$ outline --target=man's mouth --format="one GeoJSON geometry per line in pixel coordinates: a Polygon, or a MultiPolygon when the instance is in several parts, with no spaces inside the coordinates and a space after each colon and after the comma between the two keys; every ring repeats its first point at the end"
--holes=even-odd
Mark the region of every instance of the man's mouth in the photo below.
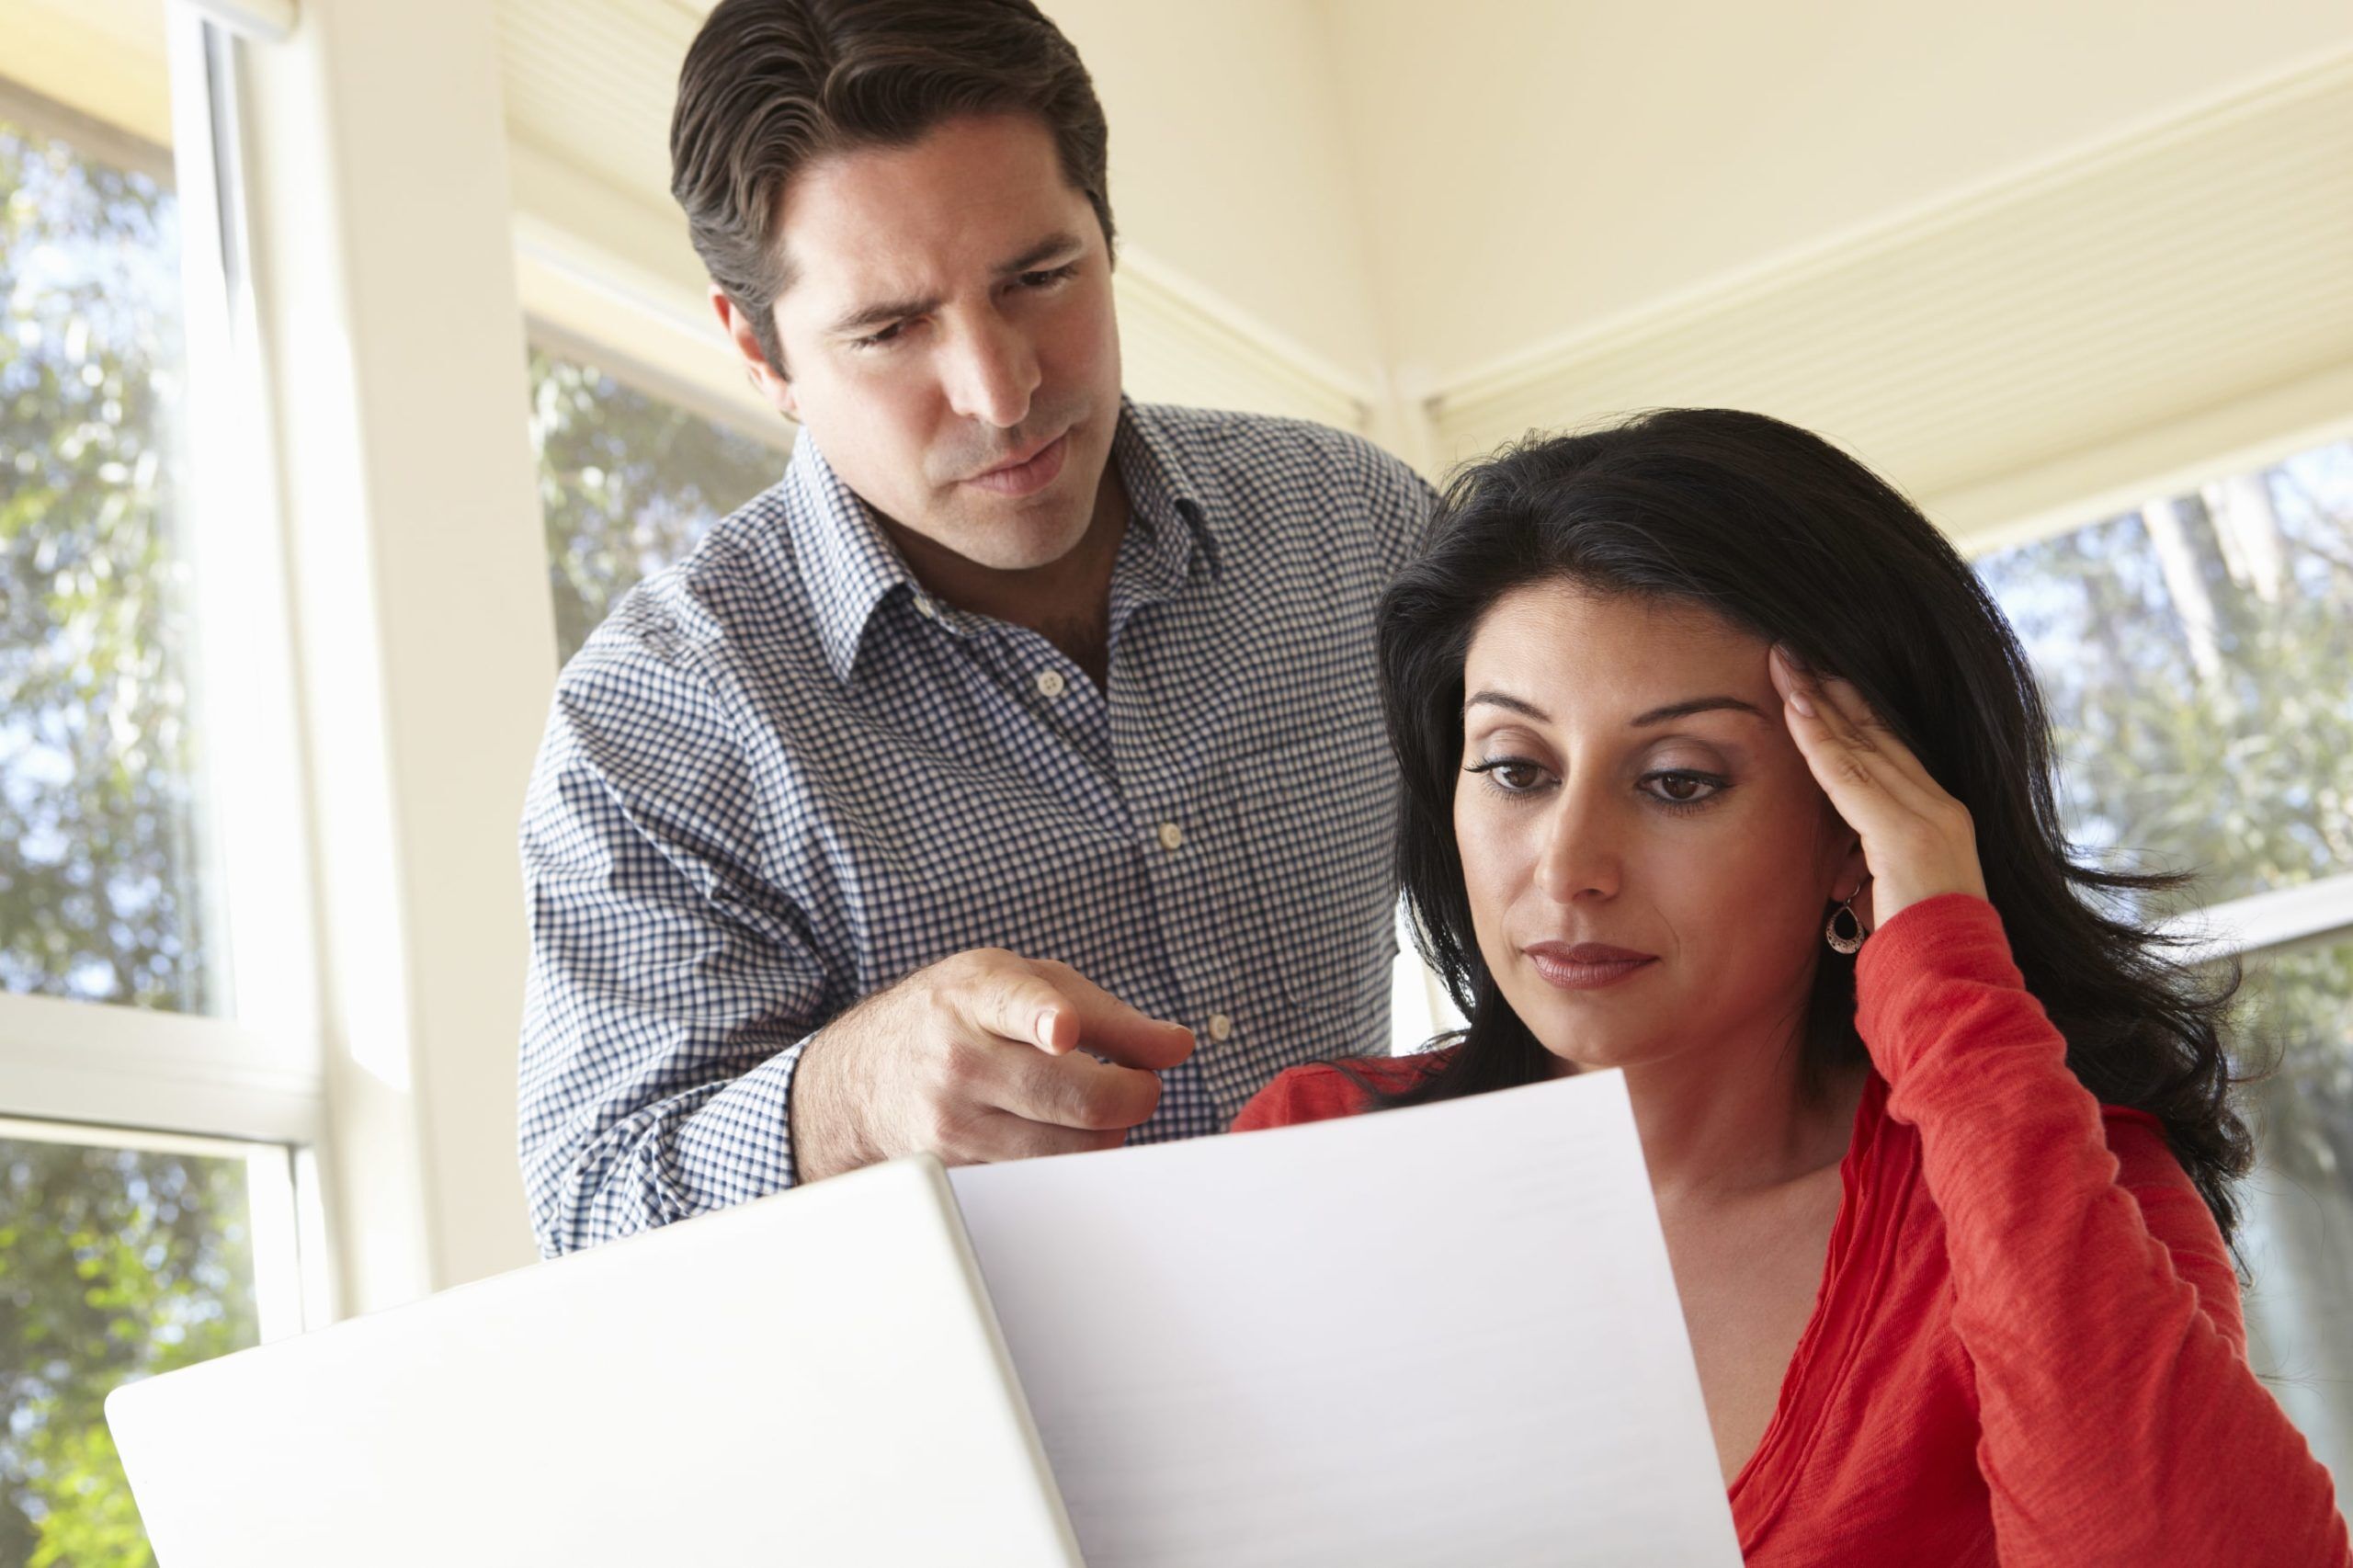
{"type": "Polygon", "coordinates": [[[1048,485],[1058,476],[1067,454],[1069,431],[1065,431],[1050,440],[963,482],[995,494],[1017,498],[1034,494],[1048,485]]]}

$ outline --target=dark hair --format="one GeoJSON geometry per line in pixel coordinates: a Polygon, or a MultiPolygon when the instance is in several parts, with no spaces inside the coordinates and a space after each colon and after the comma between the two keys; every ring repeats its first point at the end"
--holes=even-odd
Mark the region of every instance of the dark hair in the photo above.
{"type": "MultiPolygon", "coordinates": [[[[2102,869],[2074,858],[2055,806],[2047,718],[2028,661],[2005,619],[1961,557],[1912,505],[1862,465],[1815,436],[1757,414],[1695,408],[1653,412],[1608,429],[1528,441],[1465,469],[1451,482],[1425,551],[1388,588],[1379,609],[1378,656],[1391,739],[1404,773],[1399,863],[1418,944],[1470,1021],[1451,1059],[1374,1100],[1414,1104],[1542,1080],[1555,1063],[1500,994],[1476,945],[1451,811],[1461,760],[1465,653],[1483,612],[1508,590],[1546,580],[1698,604],[1852,683],[1972,818],[1990,900],[2002,916],[2026,983],[2066,1040],[2069,1067],[2100,1100],[2153,1113],[2227,1239],[2236,1224],[2233,1182],[2249,1167],[2252,1142],[2229,1101],[2233,1079],[2221,1033],[2236,971],[2203,976],[2169,959],[2165,941],[2129,917],[2131,901],[2178,886],[2186,878],[2102,869]]],[[[1805,1078],[1867,1059],[1855,1026],[1855,963],[1821,945],[1801,1052],[1805,1078]]]]}
{"type": "Polygon", "coordinates": [[[1020,111],[1041,119],[1054,141],[1063,176],[1091,203],[1108,246],[1115,233],[1108,190],[1108,128],[1091,81],[1073,46],[1029,0],[723,0],[711,11],[686,56],[671,127],[672,193],[686,213],[691,239],[711,278],[749,319],[769,365],[785,373],[771,306],[790,281],[776,227],[785,187],[795,173],[816,157],[862,147],[907,145],[951,117],[1020,111]]]}

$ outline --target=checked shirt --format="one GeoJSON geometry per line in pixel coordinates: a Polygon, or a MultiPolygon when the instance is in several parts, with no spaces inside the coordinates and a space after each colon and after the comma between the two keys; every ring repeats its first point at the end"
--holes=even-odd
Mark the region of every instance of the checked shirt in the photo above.
{"type": "Polygon", "coordinates": [[[858,999],[956,951],[988,946],[1063,961],[1145,1013],[1189,1025],[1199,1040],[1134,1142],[1215,1133],[1279,1070],[1310,1060],[1386,1053],[1393,938],[1395,779],[1378,710],[1371,645],[1376,597],[1418,540],[1435,497],[1411,470],[1358,437],[1298,421],[1125,403],[1111,454],[1132,504],[1109,587],[1110,670],[1103,689],[1040,635],[934,601],[804,432],[781,482],[714,527],[686,559],[631,590],[562,674],[529,794],[521,836],[533,943],[520,1068],[520,1147],[537,1238],[551,1256],[779,1190],[795,1180],[788,1116],[795,1068],[810,1036],[858,999]]]}

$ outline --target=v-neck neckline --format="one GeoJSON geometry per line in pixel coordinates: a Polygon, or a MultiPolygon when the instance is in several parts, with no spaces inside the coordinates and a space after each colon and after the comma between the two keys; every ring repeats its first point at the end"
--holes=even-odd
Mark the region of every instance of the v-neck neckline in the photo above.
{"type": "Polygon", "coordinates": [[[1819,1415],[1841,1382],[1853,1358],[1857,1330],[1863,1314],[1854,1309],[1851,1267],[1856,1242],[1881,1197],[1865,1177],[1867,1163],[1873,1158],[1885,1121],[1886,1082],[1875,1071],[1869,1074],[1859,1098],[1847,1149],[1840,1163],[1841,1195],[1813,1310],[1786,1369],[1771,1419],[1756,1445],[1726,1490],[1736,1516],[1744,1493],[1768,1487],[1759,1525],[1779,1509],[1819,1430],[1819,1415]]]}

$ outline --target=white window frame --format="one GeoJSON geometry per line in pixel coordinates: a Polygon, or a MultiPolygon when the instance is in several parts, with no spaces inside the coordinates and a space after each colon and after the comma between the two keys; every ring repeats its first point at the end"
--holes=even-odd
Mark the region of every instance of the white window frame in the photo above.
{"type": "Polygon", "coordinates": [[[304,836],[283,826],[302,820],[283,581],[262,424],[250,278],[236,248],[244,196],[234,172],[237,141],[229,37],[179,0],[165,12],[171,81],[175,199],[181,215],[189,482],[176,518],[176,545],[192,578],[191,728],[198,738],[202,858],[192,869],[220,1017],[30,994],[0,995],[0,1128],[12,1136],[247,1157],[255,1168],[284,1177],[253,1182],[256,1281],[268,1335],[289,1334],[331,1314],[333,1266],[312,1179],[329,1133],[320,1056],[304,836]],[[226,757],[239,758],[237,789],[227,789],[226,757]],[[267,971],[272,985],[238,985],[267,971]]]}

